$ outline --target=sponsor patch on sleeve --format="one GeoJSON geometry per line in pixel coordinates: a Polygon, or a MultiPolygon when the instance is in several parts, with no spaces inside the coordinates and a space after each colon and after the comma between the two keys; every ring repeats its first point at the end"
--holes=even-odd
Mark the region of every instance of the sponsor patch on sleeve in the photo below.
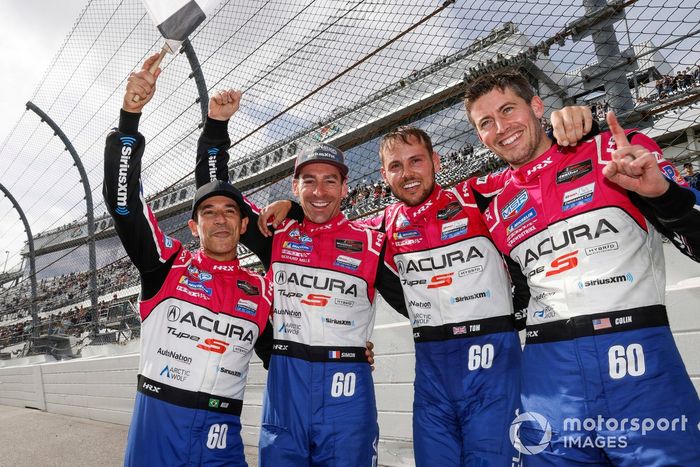
{"type": "Polygon", "coordinates": [[[509,201],[506,204],[501,211],[501,216],[503,220],[507,220],[519,213],[522,210],[529,198],[526,190],[522,189],[509,201]]]}
{"type": "Polygon", "coordinates": [[[352,270],[357,270],[361,264],[361,260],[343,255],[339,255],[335,260],[334,265],[337,266],[352,270]]]}
{"type": "Polygon", "coordinates": [[[257,310],[257,304],[251,300],[240,299],[235,306],[235,310],[249,315],[254,316],[257,310]]]}
{"type": "Polygon", "coordinates": [[[237,287],[241,290],[248,295],[255,296],[260,294],[259,288],[250,283],[246,281],[241,280],[237,280],[237,287]]]}
{"type": "Polygon", "coordinates": [[[413,238],[420,237],[421,235],[419,231],[414,229],[410,230],[407,230],[393,233],[393,238],[396,240],[401,240],[409,238],[413,238]]]}
{"type": "Polygon", "coordinates": [[[461,211],[461,206],[459,202],[450,202],[444,209],[438,210],[437,215],[437,220],[448,220],[455,216],[455,215],[461,211]]]}
{"type": "Polygon", "coordinates": [[[508,226],[506,230],[506,234],[509,235],[513,233],[525,225],[531,220],[538,216],[534,208],[530,208],[517,218],[508,226]]]}

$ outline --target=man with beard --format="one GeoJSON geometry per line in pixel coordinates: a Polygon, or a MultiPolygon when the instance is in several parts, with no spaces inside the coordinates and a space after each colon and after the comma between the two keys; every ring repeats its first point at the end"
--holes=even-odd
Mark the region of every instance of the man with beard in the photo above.
{"type": "Polygon", "coordinates": [[[511,283],[503,258],[494,245],[475,205],[467,203],[461,193],[468,188],[468,182],[462,182],[450,190],[444,190],[435,182],[435,172],[440,170],[440,160],[429,137],[424,131],[414,127],[401,127],[383,136],[380,144],[381,174],[400,202],[388,207],[381,221],[388,238],[385,262],[400,277],[415,340],[416,370],[414,389],[413,422],[414,453],[417,466],[445,465],[466,466],[481,465],[504,466],[518,463],[518,454],[508,439],[508,430],[519,406],[520,344],[514,310],[525,308],[528,296],[524,283],[516,284],[515,301],[511,295],[511,283]]]}
{"type": "MultiPolygon", "coordinates": [[[[347,193],[347,169],[342,151],[329,145],[322,144],[301,152],[297,156],[291,190],[300,201],[304,217],[282,221],[271,238],[251,228],[241,238],[242,243],[260,257],[274,283],[273,345],[265,396],[260,439],[260,463],[264,466],[294,466],[323,465],[346,466],[376,465],[378,436],[377,416],[371,368],[365,357],[365,345],[373,328],[375,313],[374,302],[377,290],[395,308],[405,313],[400,283],[387,269],[383,261],[385,234],[360,227],[348,221],[340,211],[341,200],[347,193]]],[[[197,179],[202,181],[211,177],[210,168],[217,173],[227,172],[229,140],[227,122],[239,107],[240,92],[228,90],[217,93],[210,102],[209,114],[198,147],[197,179]]],[[[256,221],[257,210],[251,203],[251,220],[256,221]]]]}
{"type": "Polygon", "coordinates": [[[538,124],[545,107],[524,76],[512,71],[500,71],[477,78],[467,89],[465,100],[467,114],[483,143],[511,166],[509,170],[474,185],[475,190],[486,187],[492,198],[474,195],[496,246],[520,266],[520,278],[527,278],[531,296],[527,310],[527,339],[523,354],[522,402],[525,413],[514,422],[514,439],[527,455],[526,465],[696,465],[700,459],[700,402],[674,343],[664,305],[665,273],[660,233],[668,237],[685,255],[700,261],[700,193],[686,187],[674,167],[663,159],[657,143],[636,131],[623,131],[613,113],[608,114],[609,130],[568,149],[551,143],[538,124]]]}

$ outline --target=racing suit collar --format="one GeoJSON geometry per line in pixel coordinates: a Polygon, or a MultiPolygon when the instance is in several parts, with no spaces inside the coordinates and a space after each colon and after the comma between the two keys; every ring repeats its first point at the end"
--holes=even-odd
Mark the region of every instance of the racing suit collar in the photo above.
{"type": "Polygon", "coordinates": [[[439,201],[443,192],[442,188],[436,182],[433,190],[425,201],[419,205],[415,206],[410,206],[404,205],[405,215],[410,221],[418,217],[418,216],[425,215],[439,205],[439,201]]]}
{"type": "Polygon", "coordinates": [[[512,169],[512,174],[515,179],[522,183],[526,183],[540,176],[540,174],[552,169],[556,167],[557,159],[562,156],[559,145],[553,144],[547,151],[533,160],[517,169],[512,169]]]}
{"type": "Polygon", "coordinates": [[[208,257],[201,249],[193,256],[193,261],[197,266],[209,271],[219,269],[223,266],[227,268],[224,270],[230,270],[230,266],[236,269],[236,270],[240,268],[239,258],[236,258],[230,261],[217,261],[208,257]],[[218,268],[214,267],[218,265],[218,268]]]}
{"type": "Polygon", "coordinates": [[[342,212],[341,212],[327,222],[322,224],[318,224],[311,221],[307,218],[304,219],[301,225],[305,233],[312,237],[318,235],[334,230],[348,221],[342,212]]]}

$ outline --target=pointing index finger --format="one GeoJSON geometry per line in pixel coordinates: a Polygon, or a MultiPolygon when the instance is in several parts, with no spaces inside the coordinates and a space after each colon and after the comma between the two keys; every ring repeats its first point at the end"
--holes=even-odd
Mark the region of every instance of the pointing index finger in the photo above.
{"type": "Polygon", "coordinates": [[[630,144],[627,138],[622,127],[619,123],[617,117],[613,111],[609,111],[606,116],[606,120],[615,142],[618,149],[630,146],[630,144]]]}

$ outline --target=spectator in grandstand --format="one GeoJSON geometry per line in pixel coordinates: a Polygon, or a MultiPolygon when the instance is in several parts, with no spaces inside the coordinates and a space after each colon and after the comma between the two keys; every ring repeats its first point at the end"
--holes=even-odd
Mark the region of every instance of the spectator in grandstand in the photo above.
{"type": "Polygon", "coordinates": [[[657,79],[655,83],[656,95],[647,96],[645,102],[668,97],[680,92],[684,92],[696,86],[700,85],[700,68],[696,67],[687,67],[683,70],[678,71],[675,76],[668,75],[664,75],[657,79]]]}
{"type": "MultiPolygon", "coordinates": [[[[374,301],[378,290],[395,309],[406,312],[400,283],[386,268],[383,260],[384,234],[364,229],[347,220],[340,210],[341,200],[347,193],[347,168],[342,151],[325,143],[299,152],[297,156],[291,190],[300,199],[301,211],[297,209],[293,218],[282,221],[271,237],[261,212],[264,235],[256,229],[248,229],[241,238],[243,244],[257,255],[275,282],[273,324],[274,342],[265,395],[259,445],[261,466],[359,465],[376,465],[378,438],[377,414],[371,368],[364,357],[364,345],[372,330],[375,316],[374,301]]],[[[208,117],[199,141],[196,176],[198,185],[208,182],[216,175],[227,177],[230,140],[227,129],[228,121],[238,109],[241,92],[220,91],[210,100],[208,117]]],[[[257,209],[252,207],[251,221],[257,217],[257,209]]],[[[362,188],[370,199],[369,185],[362,188]]]]}
{"type": "Polygon", "coordinates": [[[686,67],[683,74],[684,78],[683,85],[685,89],[690,89],[692,86],[693,88],[694,80],[690,67],[686,67]]]}
{"type": "Polygon", "coordinates": [[[664,91],[664,79],[665,78],[661,77],[655,81],[655,87],[657,91],[657,98],[661,99],[663,97],[664,91]]]}
{"type": "Polygon", "coordinates": [[[696,209],[696,192],[680,185],[682,178],[669,163],[656,157],[661,151],[654,141],[639,133],[623,131],[612,113],[607,117],[611,130],[565,150],[551,143],[537,123],[545,108],[525,77],[515,72],[500,71],[482,76],[469,84],[465,96],[467,114],[483,143],[508,163],[511,168],[475,187],[494,196],[475,196],[497,248],[519,263],[522,279],[527,277],[531,298],[527,313],[526,343],[523,353],[522,399],[524,414],[517,419],[520,446],[534,447],[538,453],[527,456],[527,465],[696,465],[700,459],[700,433],[697,429],[640,431],[619,421],[625,420],[687,420],[688,427],[696,427],[700,421],[700,402],[675,346],[664,307],[664,267],[658,231],[668,236],[679,249],[696,261],[700,260],[700,211],[696,209]],[[598,428],[580,430],[563,420],[605,420],[598,428]]]}
{"type": "Polygon", "coordinates": [[[140,174],[145,141],[137,129],[142,108],[152,99],[160,69],[152,73],[148,70],[157,58],[157,54],[147,59],[140,71],[131,74],[128,80],[118,127],[107,138],[105,153],[105,178],[103,188],[105,203],[114,221],[116,231],[141,278],[140,314],[142,321],[138,389],[128,437],[124,465],[132,466],[246,465],[240,433],[240,415],[249,362],[257,339],[265,328],[271,308],[271,288],[264,279],[241,268],[236,257],[239,237],[246,230],[249,212],[241,197],[227,182],[214,182],[203,185],[196,192],[188,225],[193,236],[200,238],[201,248],[194,254],[183,248],[182,244],[161,231],[151,210],[142,204],[140,174]]]}
{"type": "Polygon", "coordinates": [[[699,174],[694,173],[694,170],[692,162],[684,163],[684,179],[688,185],[688,186],[697,190],[700,189],[700,179],[699,174]]]}

